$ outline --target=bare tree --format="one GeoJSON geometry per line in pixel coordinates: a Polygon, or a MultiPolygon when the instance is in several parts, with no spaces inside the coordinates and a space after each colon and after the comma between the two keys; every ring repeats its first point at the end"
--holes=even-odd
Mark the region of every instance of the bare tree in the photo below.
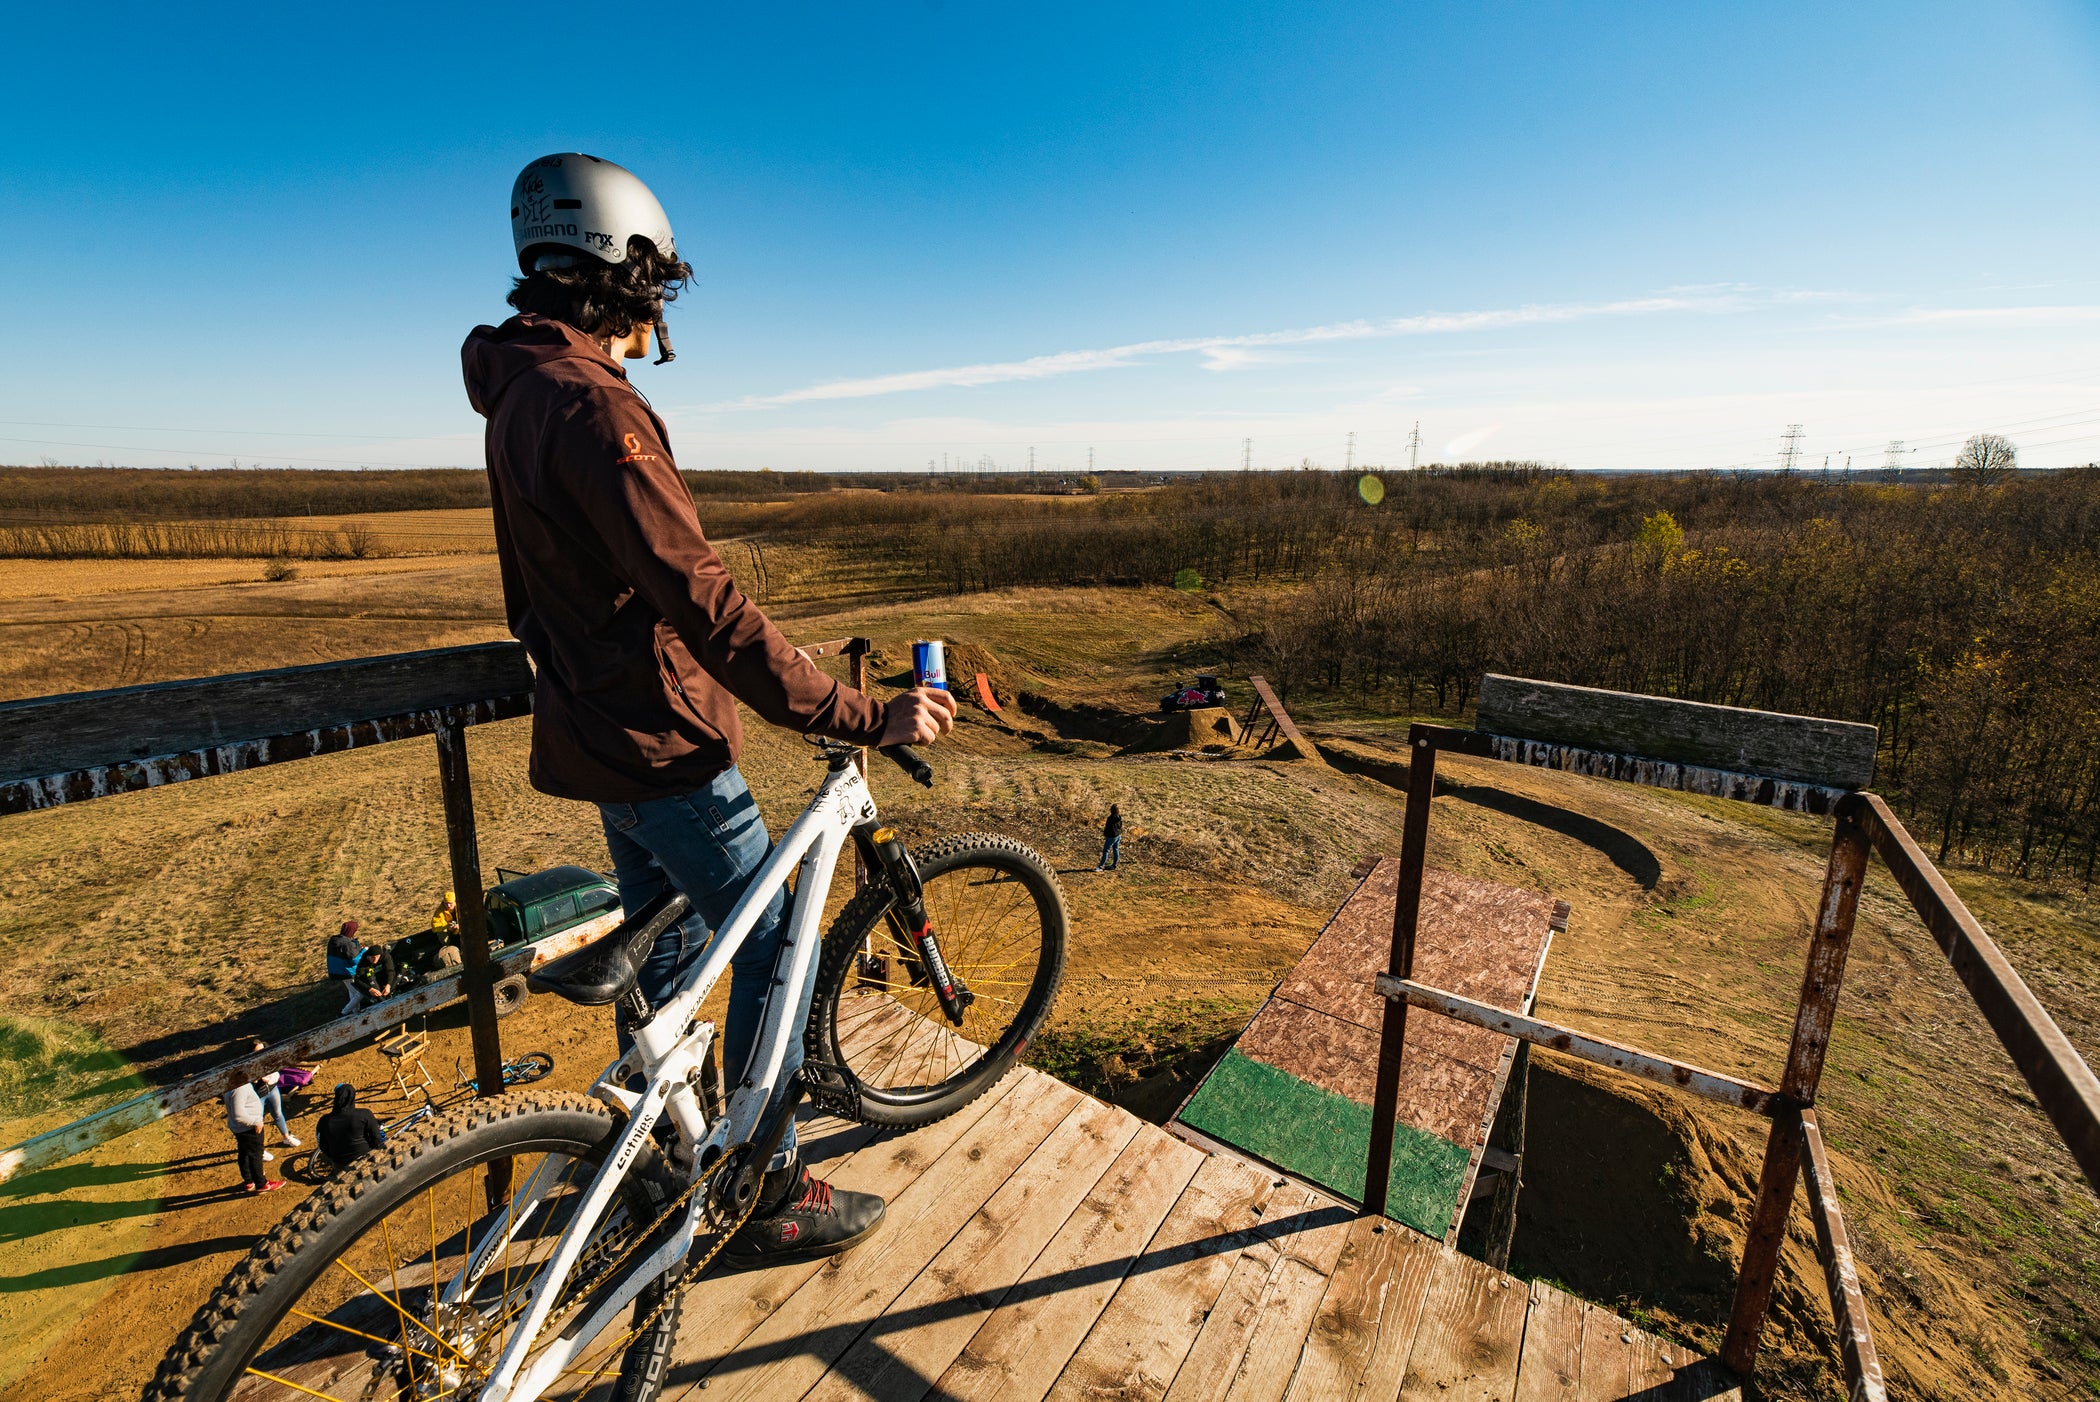
{"type": "Polygon", "coordinates": [[[1989,487],[2010,474],[2016,469],[2017,455],[2014,445],[2002,435],[1985,433],[1971,436],[1965,443],[1954,463],[1954,471],[1970,479],[1976,486],[1989,487]]]}

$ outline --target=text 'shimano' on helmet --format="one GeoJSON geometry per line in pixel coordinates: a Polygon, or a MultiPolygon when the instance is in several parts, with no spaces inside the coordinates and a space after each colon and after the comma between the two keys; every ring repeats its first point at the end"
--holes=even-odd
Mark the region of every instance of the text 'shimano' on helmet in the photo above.
{"type": "Polygon", "coordinates": [[[613,265],[626,261],[629,238],[637,236],[649,239],[663,258],[676,257],[672,228],[659,201],[640,179],[617,164],[581,153],[558,153],[534,160],[518,176],[511,196],[511,221],[521,272],[531,274],[541,256],[581,252],[613,265]]]}

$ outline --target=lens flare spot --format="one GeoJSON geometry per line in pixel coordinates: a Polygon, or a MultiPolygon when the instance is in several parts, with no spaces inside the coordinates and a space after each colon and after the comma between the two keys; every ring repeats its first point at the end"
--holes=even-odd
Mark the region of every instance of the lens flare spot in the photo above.
{"type": "Polygon", "coordinates": [[[1373,474],[1366,473],[1360,477],[1357,487],[1360,496],[1367,504],[1375,506],[1381,503],[1385,494],[1385,489],[1381,479],[1373,474]]]}

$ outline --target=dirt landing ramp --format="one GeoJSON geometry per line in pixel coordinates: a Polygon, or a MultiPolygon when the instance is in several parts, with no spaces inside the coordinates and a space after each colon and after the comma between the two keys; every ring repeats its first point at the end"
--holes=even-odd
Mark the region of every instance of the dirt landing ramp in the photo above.
{"type": "Polygon", "coordinates": [[[1179,750],[1232,748],[1241,744],[1244,738],[1241,729],[1228,710],[1220,707],[1168,712],[1157,721],[1150,723],[1146,735],[1125,747],[1125,753],[1154,753],[1179,750]]]}

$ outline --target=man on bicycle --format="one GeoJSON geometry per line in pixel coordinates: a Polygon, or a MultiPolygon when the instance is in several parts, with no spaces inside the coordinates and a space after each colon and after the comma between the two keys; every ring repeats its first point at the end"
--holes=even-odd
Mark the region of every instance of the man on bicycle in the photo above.
{"type": "MultiPolygon", "coordinates": [[[[673,463],[665,425],[630,383],[620,362],[648,356],[653,337],[671,360],[662,311],[691,277],[658,200],[630,171],[586,155],[560,153],[529,164],[512,191],[512,229],[521,272],[506,300],[520,313],[499,327],[477,326],[462,349],[469,402],[488,419],[485,446],[508,623],[537,668],[529,780],[542,792],[598,805],[625,910],[634,911],[673,886],[689,897],[695,914],[659,939],[640,976],[640,992],[657,1007],[688,977],[770,850],[769,834],[736,764],[743,741],[736,700],[777,726],[863,745],[927,743],[951,729],[955,703],[945,690],[913,689],[884,704],[834,682],[794,648],[734,583],[702,532],[693,500],[673,463]]],[[[753,1265],[832,1254],[867,1236],[883,1217],[880,1197],[834,1190],[802,1169],[791,1132],[765,1175],[756,1212],[725,1252],[731,1260],[753,1265]]],[[[732,1084],[755,1048],[784,923],[785,900],[777,895],[733,960],[723,1047],[732,1084]]],[[[805,989],[786,1070],[797,1064],[812,989],[805,989]]]]}

